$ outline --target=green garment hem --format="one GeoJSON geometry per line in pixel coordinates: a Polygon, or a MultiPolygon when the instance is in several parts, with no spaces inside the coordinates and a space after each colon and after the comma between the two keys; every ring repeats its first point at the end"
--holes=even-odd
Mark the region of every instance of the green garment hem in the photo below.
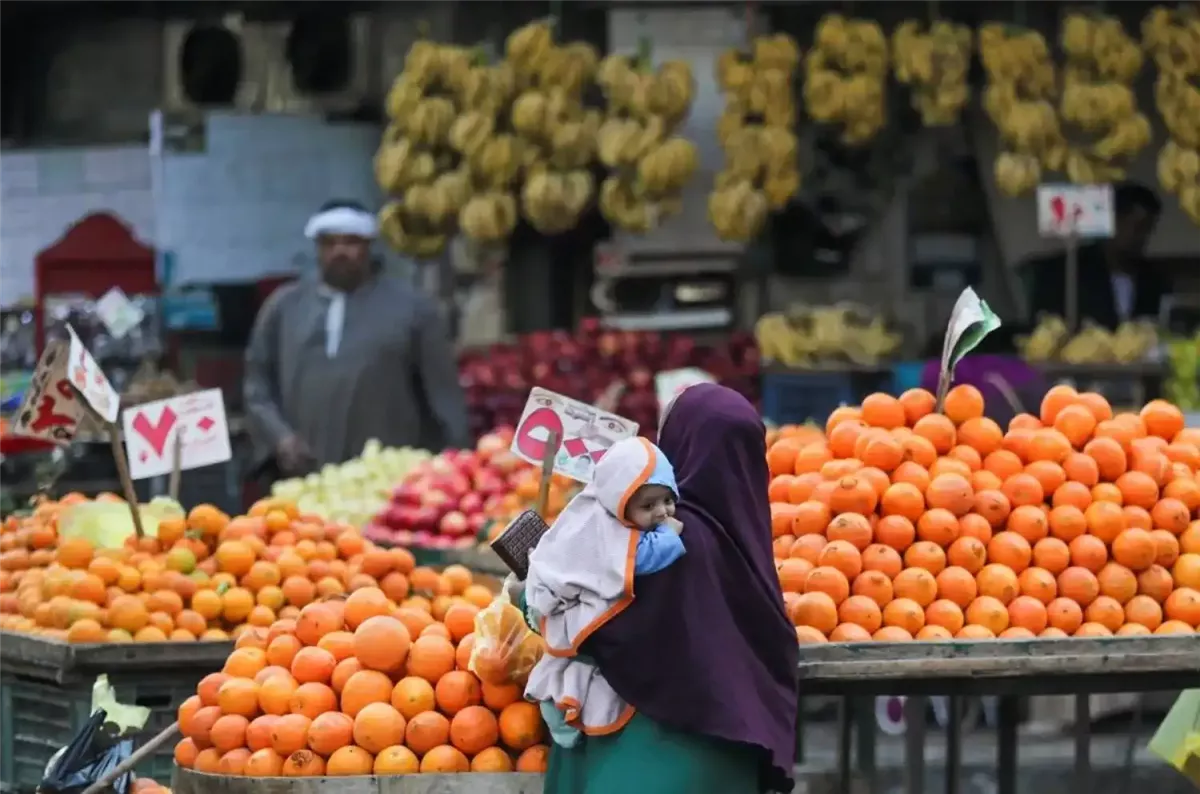
{"type": "Polygon", "coordinates": [[[756,794],[760,793],[758,754],[753,748],[704,736],[669,729],[638,713],[619,733],[603,736],[583,736],[575,747],[569,749],[552,744],[543,794],[697,794],[703,792],[726,794],[756,794]]]}

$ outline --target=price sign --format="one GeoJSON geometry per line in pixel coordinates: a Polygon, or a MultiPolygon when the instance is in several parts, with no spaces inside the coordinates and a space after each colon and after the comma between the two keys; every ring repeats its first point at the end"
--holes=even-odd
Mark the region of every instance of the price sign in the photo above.
{"type": "Polygon", "coordinates": [[[170,473],[174,466],[175,438],[180,437],[180,470],[187,470],[225,462],[232,457],[229,434],[221,389],[212,389],[140,405],[122,411],[125,446],[132,479],[141,479],[170,473]]]}
{"type": "Polygon", "coordinates": [[[1115,223],[1112,186],[1107,184],[1094,185],[1051,184],[1038,186],[1037,193],[1038,221],[1039,233],[1045,237],[1107,238],[1113,236],[1115,223]]]}
{"type": "Polygon", "coordinates": [[[582,482],[591,482],[595,465],[613,444],[637,434],[638,424],[598,408],[539,387],[533,387],[517,427],[511,447],[513,453],[532,464],[540,465],[546,450],[546,443],[552,432],[561,440],[554,457],[554,472],[582,482]]]}
{"type": "Polygon", "coordinates": [[[72,387],[68,374],[69,345],[61,341],[53,341],[46,346],[39,360],[31,382],[13,425],[14,435],[40,438],[64,444],[69,443],[75,436],[77,427],[85,413],[85,407],[72,387]]]}
{"type": "Polygon", "coordinates": [[[119,411],[119,396],[113,388],[103,372],[72,328],[68,326],[70,337],[70,347],[67,365],[67,374],[71,383],[79,392],[88,405],[107,422],[113,422],[117,419],[119,411]]]}
{"type": "Polygon", "coordinates": [[[655,376],[655,386],[660,412],[680,393],[688,387],[702,383],[716,383],[715,378],[708,373],[698,368],[685,368],[675,370],[660,372],[655,376]]]}

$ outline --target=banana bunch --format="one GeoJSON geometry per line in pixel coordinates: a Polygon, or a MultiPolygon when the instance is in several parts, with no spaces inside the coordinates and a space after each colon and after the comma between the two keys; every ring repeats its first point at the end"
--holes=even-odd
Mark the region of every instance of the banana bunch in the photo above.
{"type": "Polygon", "coordinates": [[[1200,14],[1195,10],[1171,10],[1158,6],[1145,17],[1142,26],[1142,42],[1157,66],[1158,72],[1155,84],[1155,104],[1171,139],[1160,150],[1157,165],[1158,177],[1163,189],[1177,197],[1183,210],[1196,224],[1200,225],[1200,129],[1200,14]]]}
{"type": "Polygon", "coordinates": [[[422,219],[407,211],[401,202],[388,202],[380,211],[378,220],[381,236],[393,249],[407,255],[422,259],[433,257],[440,253],[449,241],[445,232],[426,230],[422,219]]]}
{"type": "Polygon", "coordinates": [[[1045,38],[1037,31],[993,23],[981,27],[978,34],[979,52],[987,77],[983,100],[984,109],[997,128],[1001,142],[1001,151],[994,164],[994,175],[998,186],[1004,195],[1015,197],[1032,191],[1041,180],[1043,170],[1062,169],[1067,156],[1067,146],[1052,99],[1056,91],[1057,74],[1045,38]]]}
{"type": "Polygon", "coordinates": [[[869,20],[847,19],[839,14],[826,14],[816,28],[814,48],[807,55],[803,95],[809,115],[817,122],[841,126],[841,141],[848,146],[859,146],[872,140],[886,122],[886,87],[889,62],[887,38],[878,24],[869,20]]]}
{"type": "Polygon", "coordinates": [[[1166,357],[1170,373],[1164,382],[1164,391],[1167,399],[1185,411],[1200,411],[1200,330],[1190,338],[1171,338],[1166,344],[1166,357]]]}
{"type": "Polygon", "coordinates": [[[970,27],[939,20],[931,24],[924,32],[921,23],[915,20],[906,20],[894,31],[890,41],[894,72],[899,82],[912,88],[911,105],[920,115],[926,127],[950,126],[957,123],[970,94],[967,79],[971,56],[973,36],[970,27]]]}
{"type": "Polygon", "coordinates": [[[374,158],[374,171],[377,182],[384,193],[395,196],[412,185],[426,182],[432,179],[436,171],[436,161],[430,152],[421,149],[403,135],[398,126],[393,123],[386,128],[382,142],[374,158]]]}
{"type": "Polygon", "coordinates": [[[1145,360],[1159,344],[1157,327],[1149,321],[1135,321],[1122,323],[1115,332],[1086,321],[1082,330],[1071,337],[1061,317],[1043,317],[1029,336],[1017,339],[1017,344],[1023,358],[1032,363],[1042,363],[1055,360],[1077,365],[1092,364],[1131,364],[1145,360]]]}
{"type": "Polygon", "coordinates": [[[1120,21],[1113,17],[1084,13],[1070,13],[1064,19],[1060,33],[1060,43],[1066,58],[1059,107],[1061,120],[1089,136],[1099,136],[1091,144],[1070,146],[1065,161],[1065,171],[1069,180],[1076,183],[1108,182],[1125,178],[1127,162],[1149,144],[1152,135],[1149,119],[1138,111],[1133,85],[1145,59],[1139,43],[1126,33],[1120,21]]]}
{"type": "Polygon", "coordinates": [[[695,92],[695,83],[690,65],[683,61],[674,60],[663,62],[653,72],[640,63],[626,56],[610,54],[601,61],[596,72],[596,81],[604,96],[610,116],[626,116],[643,120],[657,116],[669,131],[685,119],[690,111],[695,92]]]}
{"type": "Polygon", "coordinates": [[[791,367],[802,369],[816,367],[825,362],[846,361],[862,366],[875,366],[899,350],[902,340],[900,335],[889,330],[883,318],[861,306],[853,304],[814,307],[794,306],[786,312],[765,314],[755,325],[755,334],[762,358],[791,367]]]}
{"type": "Polygon", "coordinates": [[[489,244],[500,243],[509,237],[517,222],[517,201],[511,193],[497,190],[488,190],[473,194],[462,208],[458,216],[458,226],[466,236],[475,242],[489,244]]]}
{"type": "Polygon", "coordinates": [[[521,208],[523,216],[539,231],[545,234],[557,234],[572,228],[590,201],[594,191],[594,179],[588,171],[583,170],[563,171],[543,171],[533,174],[526,179],[521,190],[521,208]]]}
{"type": "Polygon", "coordinates": [[[644,234],[656,228],[662,218],[679,211],[679,200],[676,196],[661,202],[648,201],[638,191],[636,183],[632,180],[618,176],[610,176],[602,182],[600,187],[598,205],[603,216],[612,224],[627,232],[644,234]]]}
{"type": "Polygon", "coordinates": [[[753,38],[748,52],[732,49],[725,51],[718,59],[715,76],[726,104],[717,124],[717,135],[724,154],[724,167],[716,176],[708,204],[709,217],[721,239],[743,242],[753,239],[760,233],[769,211],[782,209],[800,189],[799,142],[794,131],[797,113],[793,78],[801,60],[801,49],[791,37],[783,33],[753,38]]]}
{"type": "Polygon", "coordinates": [[[516,92],[516,74],[511,64],[505,62],[489,65],[481,62],[481,56],[477,53],[472,64],[453,85],[454,94],[460,113],[478,112],[494,120],[504,108],[508,106],[516,92]]]}
{"type": "Polygon", "coordinates": [[[654,146],[641,157],[636,166],[637,186],[645,196],[652,200],[660,200],[679,195],[683,187],[695,172],[698,165],[698,155],[695,145],[690,141],[679,136],[673,136],[659,145],[654,146]]]}

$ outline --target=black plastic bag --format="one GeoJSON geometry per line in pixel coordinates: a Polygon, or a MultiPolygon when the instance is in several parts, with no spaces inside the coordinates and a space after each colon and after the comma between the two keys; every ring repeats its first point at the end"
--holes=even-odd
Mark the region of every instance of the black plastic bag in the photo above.
{"type": "MultiPolygon", "coordinates": [[[[52,761],[37,791],[46,794],[77,794],[99,780],[133,754],[133,739],[122,739],[112,742],[103,729],[107,715],[104,710],[97,710],[63,750],[57,759],[52,761]]],[[[128,794],[132,786],[133,774],[132,769],[110,783],[109,789],[117,794],[128,794]]]]}

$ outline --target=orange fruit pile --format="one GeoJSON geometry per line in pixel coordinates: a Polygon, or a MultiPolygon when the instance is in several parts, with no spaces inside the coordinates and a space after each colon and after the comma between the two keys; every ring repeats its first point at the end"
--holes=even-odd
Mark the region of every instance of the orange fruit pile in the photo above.
{"type": "Polygon", "coordinates": [[[941,414],[935,412],[935,396],[919,388],[900,395],[872,394],[858,407],[839,407],[828,419],[823,433],[809,428],[782,428],[768,448],[774,555],[787,609],[802,642],[968,638],[973,639],[1194,633],[1200,626],[1200,428],[1186,428],[1179,408],[1157,399],[1137,412],[1115,413],[1103,396],[1057,385],[1046,394],[1037,416],[1021,413],[1004,429],[984,416],[984,397],[971,385],[959,385],[948,392],[941,414]]]}
{"type": "Polygon", "coordinates": [[[474,618],[480,607],[457,595],[438,619],[425,603],[397,606],[383,589],[363,586],[342,600],[333,598],[304,606],[296,616],[244,631],[221,672],[208,675],[177,711],[182,738],[174,750],[178,765],[206,773],[255,777],[480,772],[544,772],[547,757],[546,732],[536,705],[523,700],[523,683],[488,684],[467,669],[474,638],[474,618]]]}
{"type": "Polygon", "coordinates": [[[392,602],[403,602],[418,591],[429,595],[416,600],[440,617],[454,596],[481,606],[491,603],[491,590],[474,583],[468,570],[456,565],[441,573],[415,565],[413,555],[403,548],[383,549],[365,540],[357,529],[298,513],[294,505],[273,499],[256,503],[246,515],[231,518],[209,504],[197,506],[184,518],[160,521],[157,537],[131,538],[119,549],[95,548],[84,538],[58,539],[54,527],[58,507],[73,500],[39,508],[25,523],[7,521],[9,548],[0,554],[0,628],[39,633],[76,642],[228,640],[251,626],[268,627],[281,618],[296,618],[301,608],[319,598],[351,592],[366,587],[379,587],[392,602]]]}

